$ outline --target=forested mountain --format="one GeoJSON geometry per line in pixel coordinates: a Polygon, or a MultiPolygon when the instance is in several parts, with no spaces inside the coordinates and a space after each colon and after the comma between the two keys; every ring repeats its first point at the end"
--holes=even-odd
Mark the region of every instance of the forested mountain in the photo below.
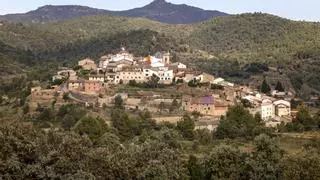
{"type": "Polygon", "coordinates": [[[44,23],[52,21],[57,21],[71,19],[83,16],[94,15],[104,15],[109,13],[108,11],[104,10],[87,7],[85,6],[69,5],[59,6],[48,5],[40,7],[37,9],[26,13],[14,14],[10,14],[2,16],[1,18],[4,19],[17,22],[23,22],[40,23],[44,23]]]}
{"type": "Polygon", "coordinates": [[[165,23],[174,24],[182,24],[193,23],[202,21],[210,19],[214,17],[224,16],[229,15],[222,12],[205,10],[198,8],[186,5],[178,5],[166,2],[165,0],[156,0],[143,7],[129,10],[121,11],[112,11],[100,9],[92,8],[84,6],[71,5],[59,6],[48,5],[41,7],[36,10],[25,13],[17,14],[10,14],[0,17],[2,19],[19,22],[44,23],[55,21],[67,20],[72,19],[78,18],[83,16],[96,15],[108,15],[128,17],[141,17],[165,23]]]}
{"type": "Polygon", "coordinates": [[[169,3],[164,0],[156,0],[149,4],[143,7],[120,12],[113,12],[112,15],[117,15],[129,17],[142,17],[146,18],[165,23],[174,24],[185,24],[199,22],[210,19],[214,17],[227,16],[228,14],[222,12],[216,11],[205,10],[198,8],[190,6],[184,4],[180,5],[169,3]]]}
{"type": "Polygon", "coordinates": [[[121,44],[128,46],[133,53],[145,56],[148,52],[152,53],[157,47],[160,51],[170,49],[182,61],[199,66],[209,73],[229,70],[228,74],[233,73],[251,63],[261,63],[281,69],[290,79],[296,90],[312,89],[310,91],[319,92],[320,86],[318,74],[320,67],[319,61],[320,57],[320,23],[293,21],[267,14],[255,13],[221,17],[191,25],[176,25],[164,24],[141,18],[132,18],[108,16],[88,16],[66,21],[50,23],[42,25],[19,24],[4,22],[0,29],[0,41],[9,46],[14,48],[32,52],[37,61],[52,60],[60,62],[73,62],[80,58],[89,56],[95,58],[104,53],[118,49],[121,44]],[[234,64],[232,68],[227,65],[234,64]]]}

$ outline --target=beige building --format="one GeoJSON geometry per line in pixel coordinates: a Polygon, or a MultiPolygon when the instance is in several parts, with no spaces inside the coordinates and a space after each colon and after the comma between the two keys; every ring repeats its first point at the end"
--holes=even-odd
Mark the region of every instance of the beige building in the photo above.
{"type": "Polygon", "coordinates": [[[281,117],[287,116],[291,116],[291,106],[290,102],[283,100],[278,100],[273,102],[275,109],[275,115],[281,117]]]}
{"type": "Polygon", "coordinates": [[[219,105],[214,103],[214,98],[211,96],[205,96],[203,97],[187,98],[182,100],[182,108],[184,111],[193,112],[198,112],[203,115],[214,116],[219,116],[226,115],[226,113],[228,110],[228,106],[224,105],[219,105]]]}
{"type": "Polygon", "coordinates": [[[133,67],[131,68],[123,68],[122,71],[117,72],[115,76],[115,83],[118,84],[120,83],[127,84],[132,80],[134,80],[138,83],[142,83],[146,81],[146,79],[144,75],[144,73],[142,69],[137,67],[133,67]]]}
{"type": "Polygon", "coordinates": [[[94,61],[88,58],[85,59],[78,62],[79,67],[80,66],[85,70],[96,70],[97,68],[97,66],[94,61]]]}
{"type": "Polygon", "coordinates": [[[83,89],[83,82],[81,81],[69,81],[68,84],[68,90],[73,91],[82,91],[83,89]]]}
{"type": "Polygon", "coordinates": [[[215,79],[215,77],[214,76],[207,73],[203,73],[199,75],[195,78],[201,82],[199,83],[212,83],[215,79]]]}

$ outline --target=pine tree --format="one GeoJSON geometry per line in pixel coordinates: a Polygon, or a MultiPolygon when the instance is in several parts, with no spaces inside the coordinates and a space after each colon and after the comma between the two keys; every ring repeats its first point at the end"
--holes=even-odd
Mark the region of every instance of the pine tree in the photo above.
{"type": "Polygon", "coordinates": [[[276,86],[275,89],[276,90],[280,92],[284,92],[285,89],[284,88],[282,85],[283,84],[279,81],[278,81],[276,86]]]}
{"type": "Polygon", "coordinates": [[[270,93],[271,89],[269,85],[266,81],[266,79],[264,79],[261,86],[261,92],[266,94],[270,93]]]}

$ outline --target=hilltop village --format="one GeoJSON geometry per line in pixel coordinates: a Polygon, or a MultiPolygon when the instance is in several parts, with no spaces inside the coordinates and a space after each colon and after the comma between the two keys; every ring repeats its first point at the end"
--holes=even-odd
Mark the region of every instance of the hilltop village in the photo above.
{"type": "Polygon", "coordinates": [[[125,107],[128,111],[147,110],[152,113],[157,122],[169,121],[174,123],[180,120],[186,112],[199,114],[201,118],[196,124],[196,128],[201,129],[206,128],[213,131],[217,126],[222,116],[225,116],[230,106],[242,103],[253,115],[258,114],[265,121],[268,126],[275,126],[283,122],[291,122],[296,110],[292,110],[290,100],[295,97],[292,93],[273,91],[268,95],[258,92],[258,90],[228,82],[222,78],[213,76],[209,74],[191,69],[187,65],[180,62],[171,62],[171,56],[169,52],[157,52],[156,54],[145,57],[136,57],[125,50],[125,48],[121,48],[120,52],[116,54],[109,54],[101,57],[98,63],[88,58],[79,61],[77,66],[73,68],[62,68],[51,78],[54,85],[49,88],[33,87],[31,90],[31,95],[29,99],[29,104],[31,108],[35,109],[39,106],[49,106],[54,103],[57,106],[72,102],[77,103],[82,103],[86,106],[104,109],[110,107],[114,104],[116,97],[121,97],[124,103],[125,107]]]}

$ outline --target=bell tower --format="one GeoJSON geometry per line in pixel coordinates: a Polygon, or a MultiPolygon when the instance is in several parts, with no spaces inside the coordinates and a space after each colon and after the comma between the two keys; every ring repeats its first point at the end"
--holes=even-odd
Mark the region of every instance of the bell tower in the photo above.
{"type": "Polygon", "coordinates": [[[163,56],[163,62],[166,64],[170,64],[170,53],[168,52],[166,53],[164,53],[163,56]]]}

